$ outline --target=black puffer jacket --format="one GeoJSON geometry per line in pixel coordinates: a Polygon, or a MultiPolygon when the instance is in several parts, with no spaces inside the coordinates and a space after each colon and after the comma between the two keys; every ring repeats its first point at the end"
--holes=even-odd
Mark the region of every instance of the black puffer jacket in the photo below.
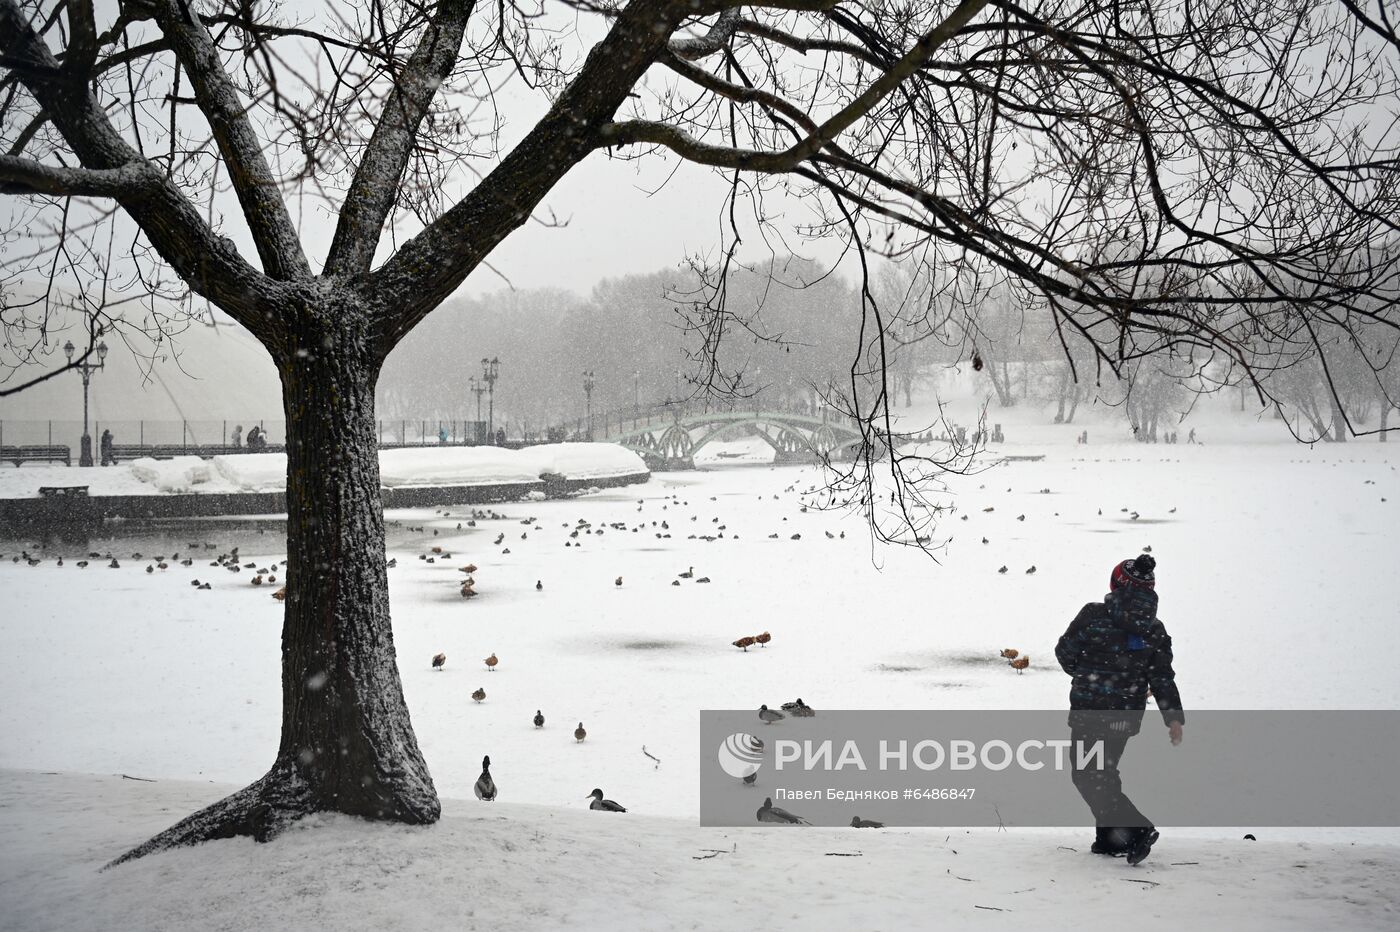
{"type": "Polygon", "coordinates": [[[1185,718],[1175,680],[1171,639],[1161,621],[1153,618],[1140,635],[1131,626],[1114,617],[1110,611],[1111,593],[1107,601],[1085,604],[1056,645],[1056,655],[1062,667],[1073,679],[1070,696],[1071,710],[1145,710],[1148,686],[1166,723],[1184,722],[1185,718]]]}

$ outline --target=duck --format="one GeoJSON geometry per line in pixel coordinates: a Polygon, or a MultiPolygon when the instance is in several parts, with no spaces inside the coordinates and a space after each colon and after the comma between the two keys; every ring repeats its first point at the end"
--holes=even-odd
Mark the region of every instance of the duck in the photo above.
{"type": "Polygon", "coordinates": [[[262,585],[264,581],[263,577],[260,575],[255,575],[250,581],[251,585],[257,587],[262,585]]]}
{"type": "Polygon", "coordinates": [[[765,704],[760,707],[758,714],[759,718],[766,724],[770,724],[777,721],[783,720],[786,716],[782,713],[777,711],[771,710],[765,704]]]}
{"type": "Polygon", "coordinates": [[[679,577],[685,579],[693,578],[694,574],[692,565],[688,570],[682,573],[678,574],[679,577]]]}
{"type": "Polygon", "coordinates": [[[1019,656],[1019,650],[1012,648],[1005,648],[1000,651],[1000,656],[1005,659],[1012,660],[1019,656]]]}
{"type": "Polygon", "coordinates": [[[1035,565],[1031,565],[1025,572],[1025,574],[1030,575],[1037,573],[1037,568],[1035,565]]]}
{"type": "Polygon", "coordinates": [[[756,643],[756,638],[749,636],[745,636],[733,642],[733,646],[740,647],[746,652],[748,647],[756,643]]]}
{"type": "Polygon", "coordinates": [[[1028,656],[1023,655],[1010,661],[1008,664],[1020,674],[1024,669],[1028,668],[1030,661],[1028,656]]]}
{"type": "Polygon", "coordinates": [[[574,732],[574,736],[577,742],[582,742],[586,737],[587,733],[583,726],[582,722],[580,722],[574,732]]]}
{"type": "Polygon", "coordinates": [[[433,670],[441,670],[445,664],[447,658],[445,654],[440,652],[434,655],[431,662],[433,670]]]}
{"type": "Polygon", "coordinates": [[[799,696],[794,703],[784,703],[782,707],[783,711],[794,717],[814,717],[816,713],[810,706],[806,705],[804,701],[799,696]]]}
{"type": "Polygon", "coordinates": [[[276,591],[272,593],[272,597],[280,601],[284,601],[286,599],[287,591],[287,587],[284,585],[276,591]]]}
{"type": "Polygon", "coordinates": [[[710,578],[706,576],[698,578],[694,581],[698,584],[707,584],[711,582],[710,578]]]}
{"type": "Polygon", "coordinates": [[[490,763],[490,756],[484,756],[482,763],[482,771],[474,786],[474,791],[477,798],[483,801],[494,801],[497,794],[497,788],[489,771],[490,763]]]}
{"type": "Polygon", "coordinates": [[[743,784],[747,786],[755,785],[758,772],[756,768],[743,776],[742,779],[743,784]]]}
{"type": "Polygon", "coordinates": [[[605,799],[602,789],[595,788],[587,798],[591,799],[590,810],[612,812],[627,812],[627,809],[614,801],[605,799]]]}
{"type": "Polygon", "coordinates": [[[798,816],[783,809],[773,806],[771,797],[767,797],[762,807],[757,810],[757,821],[761,823],[792,824],[810,825],[810,823],[798,816]]]}
{"type": "Polygon", "coordinates": [[[473,575],[479,568],[474,564],[471,563],[459,568],[459,571],[469,576],[473,575]]]}
{"type": "Polygon", "coordinates": [[[851,822],[851,827],[858,828],[884,828],[885,824],[878,821],[863,819],[858,816],[854,816],[851,822]]]}
{"type": "Polygon", "coordinates": [[[486,698],[486,694],[484,688],[479,688],[470,695],[478,703],[482,702],[486,698]]]}
{"type": "Polygon", "coordinates": [[[536,728],[542,728],[545,723],[545,719],[540,710],[537,710],[533,719],[533,723],[536,728]]]}
{"type": "Polygon", "coordinates": [[[619,576],[615,578],[615,586],[620,588],[623,584],[623,576],[619,576]]]}
{"type": "Polygon", "coordinates": [[[1006,565],[1002,565],[998,570],[998,573],[1003,574],[1008,573],[1008,568],[1006,565]]]}
{"type": "Polygon", "coordinates": [[[762,647],[766,647],[766,644],[770,642],[772,638],[771,634],[767,630],[758,635],[753,639],[762,647]]]}
{"type": "Polygon", "coordinates": [[[494,669],[499,662],[497,657],[493,652],[489,657],[484,660],[484,662],[487,667],[489,672],[494,672],[494,669]]]}

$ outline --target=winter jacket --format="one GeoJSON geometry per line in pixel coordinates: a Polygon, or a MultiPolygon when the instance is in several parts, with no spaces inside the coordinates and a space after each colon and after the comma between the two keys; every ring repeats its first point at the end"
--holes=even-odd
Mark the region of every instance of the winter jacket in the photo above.
{"type": "Polygon", "coordinates": [[[1140,712],[1146,708],[1147,692],[1149,687],[1165,723],[1184,722],[1185,718],[1174,677],[1171,639],[1161,621],[1153,617],[1141,635],[1114,617],[1110,610],[1111,593],[1105,601],[1085,604],[1056,645],[1056,655],[1063,669],[1073,678],[1070,696],[1071,709],[1100,711],[1131,710],[1140,712]]]}

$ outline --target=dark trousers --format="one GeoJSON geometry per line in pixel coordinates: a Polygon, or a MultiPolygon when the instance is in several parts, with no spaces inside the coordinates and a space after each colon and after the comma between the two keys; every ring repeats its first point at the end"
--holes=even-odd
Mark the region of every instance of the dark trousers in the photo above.
{"type": "MultiPolygon", "coordinates": [[[[1072,777],[1074,785],[1092,811],[1101,841],[1108,839],[1118,829],[1151,828],[1152,824],[1123,793],[1119,764],[1131,734],[1116,733],[1105,728],[1074,728],[1071,735],[1072,745],[1072,759],[1076,765],[1072,777]],[[1103,742],[1103,765],[1101,769],[1096,766],[1097,758],[1091,759],[1084,768],[1079,769],[1079,742],[1087,749],[1099,740],[1103,742]]],[[[1117,832],[1118,837],[1127,832],[1117,832]]]]}

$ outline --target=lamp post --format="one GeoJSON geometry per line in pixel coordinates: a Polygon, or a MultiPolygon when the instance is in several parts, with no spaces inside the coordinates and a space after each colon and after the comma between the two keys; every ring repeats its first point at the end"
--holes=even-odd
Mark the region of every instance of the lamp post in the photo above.
{"type": "Polygon", "coordinates": [[[494,386],[498,378],[499,370],[499,359],[495,357],[488,359],[484,357],[481,361],[483,369],[483,379],[487,385],[488,395],[488,441],[492,440],[494,436],[494,386]]]}
{"type": "MultiPolygon", "coordinates": [[[[96,349],[99,362],[95,364],[84,362],[80,362],[74,366],[82,375],[84,405],[83,432],[81,440],[79,464],[83,466],[93,466],[93,461],[89,428],[89,386],[91,374],[95,370],[105,368],[105,357],[109,351],[103,340],[96,349]]],[[[65,343],[63,351],[71,364],[75,349],[71,340],[65,343]]]]}
{"type": "Polygon", "coordinates": [[[487,389],[486,384],[474,377],[469,378],[470,387],[470,391],[476,395],[476,410],[477,438],[476,442],[480,441],[479,425],[481,416],[481,396],[486,393],[487,389]]]}
{"type": "Polygon", "coordinates": [[[593,424],[591,400],[591,395],[596,383],[593,370],[588,370],[583,373],[583,385],[586,395],[587,417],[587,440],[593,441],[593,424]]]}
{"type": "Polygon", "coordinates": [[[640,374],[639,370],[634,370],[634,429],[636,426],[640,415],[639,384],[640,374]]]}

